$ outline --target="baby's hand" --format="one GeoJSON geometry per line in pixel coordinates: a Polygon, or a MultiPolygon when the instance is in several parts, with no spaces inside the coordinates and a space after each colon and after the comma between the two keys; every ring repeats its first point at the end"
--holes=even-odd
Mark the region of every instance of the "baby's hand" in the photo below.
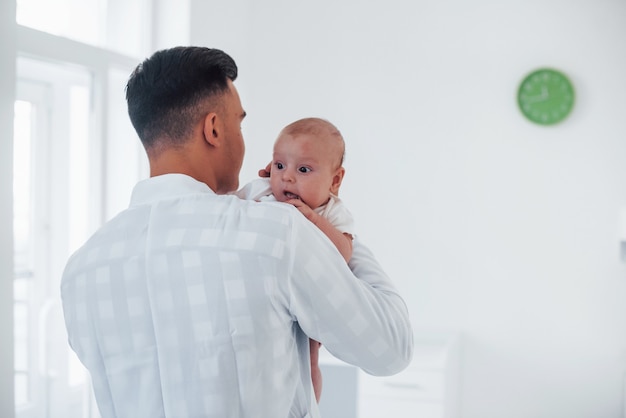
{"type": "Polygon", "coordinates": [[[290,199],[284,202],[290,204],[295,207],[309,220],[315,224],[315,218],[320,215],[315,212],[305,203],[299,199],[290,199]]]}

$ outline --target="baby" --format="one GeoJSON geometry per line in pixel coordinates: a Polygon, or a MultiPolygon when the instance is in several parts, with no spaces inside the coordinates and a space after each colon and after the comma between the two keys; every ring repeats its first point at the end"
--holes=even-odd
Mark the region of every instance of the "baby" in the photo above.
{"type": "MultiPolygon", "coordinates": [[[[334,125],[324,119],[314,118],[305,118],[289,124],[280,133],[274,144],[272,163],[258,173],[264,178],[253,181],[242,188],[237,194],[242,198],[262,201],[271,200],[292,204],[309,220],[319,228],[333,243],[347,262],[351,259],[354,228],[352,216],[337,196],[345,173],[343,166],[345,147],[342,135],[334,125]]],[[[315,397],[318,402],[321,395],[322,378],[318,363],[320,343],[310,339],[311,369],[315,397]]]]}
{"type": "Polygon", "coordinates": [[[265,179],[259,179],[244,186],[237,194],[241,197],[260,201],[269,200],[285,202],[293,205],[331,239],[347,262],[352,257],[353,217],[338,197],[338,192],[345,173],[342,165],[345,151],[345,145],[342,135],[334,125],[324,119],[314,118],[305,118],[292,123],[283,129],[275,142],[272,163],[258,173],[265,179]]]}

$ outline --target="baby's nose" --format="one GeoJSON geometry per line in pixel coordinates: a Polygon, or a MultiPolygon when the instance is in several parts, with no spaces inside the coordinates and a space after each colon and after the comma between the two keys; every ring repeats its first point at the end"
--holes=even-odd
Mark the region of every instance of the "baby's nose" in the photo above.
{"type": "Polygon", "coordinates": [[[294,181],[294,176],[291,170],[287,169],[284,169],[282,173],[282,177],[283,181],[290,181],[288,182],[294,181]]]}

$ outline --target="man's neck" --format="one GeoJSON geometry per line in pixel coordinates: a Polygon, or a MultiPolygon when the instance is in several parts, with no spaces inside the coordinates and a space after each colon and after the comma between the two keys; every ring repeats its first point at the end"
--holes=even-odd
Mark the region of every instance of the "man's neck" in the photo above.
{"type": "Polygon", "coordinates": [[[182,152],[169,150],[159,154],[158,156],[152,156],[149,158],[150,168],[150,177],[173,173],[184,174],[204,183],[215,192],[217,192],[217,182],[211,169],[207,169],[206,164],[202,170],[198,169],[197,156],[193,156],[186,152],[182,152]]]}

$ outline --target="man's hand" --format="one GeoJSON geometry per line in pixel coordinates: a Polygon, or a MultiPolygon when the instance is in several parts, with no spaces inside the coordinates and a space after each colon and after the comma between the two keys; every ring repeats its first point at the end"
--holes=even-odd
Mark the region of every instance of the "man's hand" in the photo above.
{"type": "Polygon", "coordinates": [[[258,172],[259,177],[265,178],[269,178],[272,164],[272,162],[270,162],[264,169],[260,169],[258,172]]]}

